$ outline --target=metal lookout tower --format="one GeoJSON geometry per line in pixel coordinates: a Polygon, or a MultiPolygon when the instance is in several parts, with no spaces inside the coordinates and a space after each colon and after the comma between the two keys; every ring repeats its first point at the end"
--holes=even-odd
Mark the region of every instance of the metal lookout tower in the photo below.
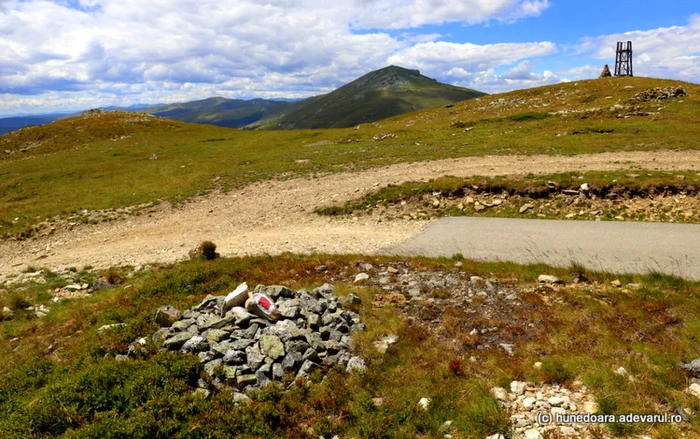
{"type": "Polygon", "coordinates": [[[633,76],[632,55],[632,44],[631,40],[626,42],[617,42],[616,60],[615,71],[615,76],[633,76]]]}

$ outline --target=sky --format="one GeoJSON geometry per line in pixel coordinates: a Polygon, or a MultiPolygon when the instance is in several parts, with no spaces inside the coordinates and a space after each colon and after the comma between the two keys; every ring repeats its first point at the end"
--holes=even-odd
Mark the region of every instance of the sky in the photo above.
{"type": "Polygon", "coordinates": [[[616,41],[633,41],[634,75],[683,80],[700,84],[700,2],[696,0],[403,0],[0,0],[0,116],[74,111],[105,106],[181,102],[216,96],[231,98],[302,98],[330,91],[366,73],[392,64],[413,69],[439,81],[491,93],[597,77],[606,63],[614,69],[616,41]]]}

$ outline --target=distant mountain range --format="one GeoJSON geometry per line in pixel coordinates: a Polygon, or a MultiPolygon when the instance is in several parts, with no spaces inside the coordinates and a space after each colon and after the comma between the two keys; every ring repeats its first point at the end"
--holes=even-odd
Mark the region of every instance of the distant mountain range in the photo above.
{"type": "Polygon", "coordinates": [[[169,118],[185,122],[209,124],[232,128],[258,128],[261,122],[278,118],[297,109],[304,101],[294,101],[258,99],[247,100],[231,99],[220,97],[213,97],[207,99],[189,102],[155,106],[147,108],[141,111],[160,117],[169,118]]]}
{"type": "MultiPolygon", "coordinates": [[[[265,99],[242,100],[217,97],[183,103],[150,105],[141,104],[128,107],[106,107],[105,110],[121,110],[145,112],[156,116],[191,123],[208,124],[232,128],[259,129],[305,129],[349,127],[363,123],[373,122],[404,113],[466,100],[486,95],[482,92],[441,83],[422,75],[418,71],[395,66],[390,66],[369,73],[329,93],[296,101],[284,99],[269,100],[265,99]]],[[[25,116],[0,119],[0,135],[30,125],[46,124],[67,116],[65,113],[36,116],[25,116]]]]}
{"type": "Polygon", "coordinates": [[[32,125],[42,125],[47,124],[66,116],[65,114],[50,114],[46,115],[23,116],[0,118],[0,135],[4,134],[32,125]]]}

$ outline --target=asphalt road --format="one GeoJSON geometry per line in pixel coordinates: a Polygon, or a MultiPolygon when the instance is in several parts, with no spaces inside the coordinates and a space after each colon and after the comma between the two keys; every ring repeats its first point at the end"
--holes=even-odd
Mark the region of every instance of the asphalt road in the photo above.
{"type": "Polygon", "coordinates": [[[575,262],[589,269],[617,273],[646,273],[652,271],[666,273],[693,280],[700,280],[700,225],[685,224],[556,220],[537,220],[455,217],[441,219],[427,226],[423,232],[394,247],[382,250],[383,254],[410,256],[449,257],[460,252],[465,258],[486,261],[509,261],[519,263],[544,263],[556,266],[569,266],[575,262]]]}

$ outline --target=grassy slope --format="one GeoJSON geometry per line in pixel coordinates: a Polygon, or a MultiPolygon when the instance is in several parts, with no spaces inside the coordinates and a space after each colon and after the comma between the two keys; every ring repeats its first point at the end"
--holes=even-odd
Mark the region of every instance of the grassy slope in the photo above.
{"type": "Polygon", "coordinates": [[[47,218],[84,209],[108,209],[162,200],[177,200],[199,194],[218,186],[229,188],[262,179],[313,175],[321,173],[363,169],[396,163],[490,154],[575,154],[626,150],[697,149],[700,136],[700,85],[643,78],[613,78],[564,84],[485,97],[457,104],[450,108],[433,108],[350,129],[277,131],[241,131],[205,125],[196,125],[120,112],[65,119],[46,126],[28,128],[0,137],[0,152],[40,144],[26,152],[0,155],[0,235],[20,232],[47,218]],[[555,115],[539,120],[518,120],[512,116],[528,111],[557,111],[567,109],[607,108],[617,103],[636,105],[647,111],[665,107],[658,115],[618,119],[617,113],[605,110],[567,116],[555,115]],[[645,89],[682,84],[690,96],[658,103],[628,103],[634,94],[645,89]],[[396,137],[380,141],[371,140],[376,134],[394,133],[396,137]],[[596,134],[601,129],[614,131],[608,134],[596,134]],[[148,160],[152,153],[158,155],[158,160],[148,160]]]}
{"type": "MultiPolygon", "coordinates": [[[[68,282],[46,272],[47,284],[28,283],[24,288],[0,297],[0,306],[46,303],[53,309],[48,317],[39,320],[29,311],[17,311],[14,317],[0,322],[0,355],[5,363],[0,372],[0,436],[6,438],[62,437],[197,438],[312,437],[413,438],[440,438],[446,433],[439,428],[447,420],[454,421],[451,433],[458,437],[483,438],[496,432],[509,433],[508,419],[485,389],[495,385],[507,387],[511,379],[568,384],[580,378],[597,398],[602,413],[670,413],[679,405],[693,410],[692,423],[679,425],[610,424],[616,434],[647,434],[668,439],[697,431],[700,420],[700,401],[683,393],[686,378],[675,362],[699,356],[700,316],[695,305],[700,297],[700,284],[662,276],[621,276],[622,285],[638,283],[637,290],[610,287],[611,276],[586,272],[594,284],[553,290],[534,288],[536,276],[544,271],[570,281],[579,271],[502,263],[487,264],[462,261],[463,272],[497,278],[504,285],[518,285],[540,335],[518,344],[514,357],[499,350],[485,351],[440,338],[399,318],[400,312],[392,308],[374,308],[370,302],[381,290],[336,283],[339,296],[353,292],[363,297],[360,315],[369,328],[356,339],[356,350],[368,360],[369,372],[360,377],[335,372],[321,385],[295,387],[291,392],[266,391],[253,397],[253,404],[236,406],[229,392],[215,392],[209,401],[191,396],[202,368],[195,356],[150,352],[131,362],[118,363],[104,355],[124,353],[128,344],[155,331],[153,316],[158,307],[167,303],[183,309],[198,303],[207,294],[223,295],[240,281],[310,288],[344,272],[354,277],[359,262],[386,263],[391,259],[347,256],[282,256],[274,258],[262,257],[187,262],[173,266],[160,266],[125,281],[121,288],[99,291],[89,298],[51,303],[47,292],[68,282]],[[383,357],[374,351],[372,342],[379,334],[398,333],[400,341],[383,357]],[[99,333],[100,325],[126,322],[126,328],[99,333]],[[635,377],[634,383],[612,372],[622,365],[635,377]],[[433,400],[425,413],[415,403],[426,395],[433,400]],[[373,397],[384,397],[384,405],[378,409],[372,402],[373,397]],[[319,275],[314,267],[326,264],[329,271],[319,275]],[[476,364],[467,360],[472,354],[482,359],[476,364]],[[532,366],[537,360],[545,363],[540,371],[532,366]]],[[[415,259],[403,265],[416,270],[454,270],[454,260],[415,259]]],[[[468,335],[471,324],[449,327],[444,328],[457,340],[468,335]]],[[[97,274],[84,271],[77,273],[83,281],[90,282],[97,274]]],[[[125,275],[111,272],[113,280],[125,275]]]]}

